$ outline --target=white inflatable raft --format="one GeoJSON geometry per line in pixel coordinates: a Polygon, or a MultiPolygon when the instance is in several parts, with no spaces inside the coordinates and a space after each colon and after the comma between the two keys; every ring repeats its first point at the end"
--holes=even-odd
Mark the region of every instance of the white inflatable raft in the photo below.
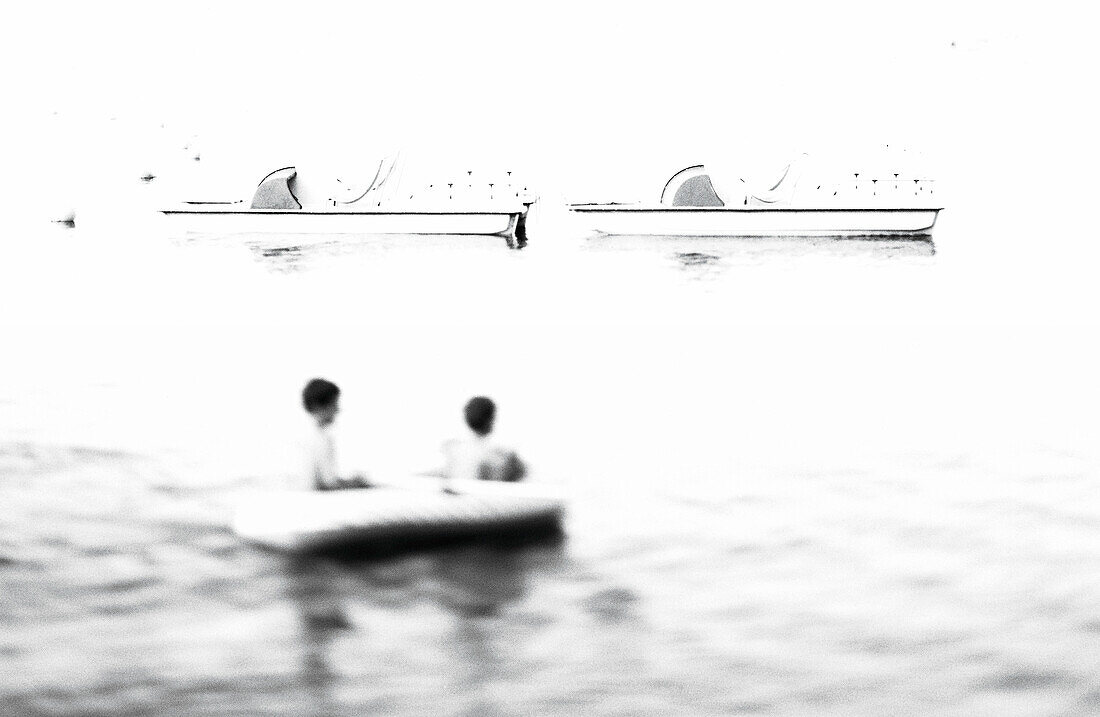
{"type": "Polygon", "coordinates": [[[233,516],[232,527],[237,534],[249,542],[268,548],[287,551],[306,551],[336,549],[355,546],[370,550],[385,550],[406,545],[471,537],[529,533],[536,534],[559,530],[564,513],[564,501],[543,489],[527,484],[453,481],[449,484],[458,494],[443,493],[438,480],[414,480],[377,487],[323,492],[309,491],[285,491],[256,494],[242,501],[233,516]]]}

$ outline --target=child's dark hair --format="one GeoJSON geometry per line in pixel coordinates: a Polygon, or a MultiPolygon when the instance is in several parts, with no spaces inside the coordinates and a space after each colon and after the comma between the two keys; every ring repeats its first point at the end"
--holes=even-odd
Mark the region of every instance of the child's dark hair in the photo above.
{"type": "Polygon", "coordinates": [[[496,408],[494,402],[487,397],[479,396],[471,399],[467,402],[464,411],[466,423],[478,435],[487,435],[491,430],[495,416],[496,408]]]}
{"type": "Polygon", "coordinates": [[[305,410],[309,412],[331,406],[336,402],[340,395],[340,389],[336,384],[321,378],[314,378],[307,383],[302,393],[302,399],[305,410]]]}

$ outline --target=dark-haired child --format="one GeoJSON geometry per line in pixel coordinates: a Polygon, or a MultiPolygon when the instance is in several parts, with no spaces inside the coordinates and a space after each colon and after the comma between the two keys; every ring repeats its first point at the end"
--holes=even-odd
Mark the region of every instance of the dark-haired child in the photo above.
{"type": "Polygon", "coordinates": [[[303,406],[315,424],[316,430],[311,437],[306,471],[308,484],[312,489],[321,490],[365,487],[369,484],[364,477],[358,475],[342,478],[337,474],[335,444],[332,432],[332,427],[339,412],[340,389],[336,384],[321,378],[315,378],[308,382],[302,393],[303,406]]]}
{"type": "Polygon", "coordinates": [[[444,447],[446,462],[444,473],[447,478],[471,479],[512,482],[522,479],[526,474],[526,467],[513,450],[496,445],[490,438],[496,416],[496,404],[488,397],[478,396],[467,402],[464,411],[466,423],[471,432],[467,437],[448,442],[444,447]]]}

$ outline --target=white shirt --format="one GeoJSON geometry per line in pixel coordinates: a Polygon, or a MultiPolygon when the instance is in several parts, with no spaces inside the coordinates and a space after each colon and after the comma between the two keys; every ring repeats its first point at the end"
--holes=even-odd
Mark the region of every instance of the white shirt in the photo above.
{"type": "Polygon", "coordinates": [[[525,474],[527,470],[514,451],[497,446],[486,437],[474,434],[465,439],[452,440],[445,444],[443,449],[446,459],[445,475],[449,478],[480,480],[511,481],[520,480],[525,474]]]}
{"type": "Polygon", "coordinates": [[[335,487],[337,475],[335,442],[331,424],[322,427],[313,423],[312,432],[307,443],[307,463],[305,473],[307,490],[335,487]]]}

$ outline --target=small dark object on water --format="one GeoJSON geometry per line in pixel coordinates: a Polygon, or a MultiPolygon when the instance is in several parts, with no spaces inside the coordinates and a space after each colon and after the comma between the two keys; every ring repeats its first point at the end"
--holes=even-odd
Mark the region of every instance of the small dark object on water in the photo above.
{"type": "Polygon", "coordinates": [[[196,153],[193,158],[194,161],[200,161],[200,155],[196,153]]]}
{"type": "Polygon", "coordinates": [[[157,176],[147,173],[140,178],[143,183],[148,183],[154,180],[157,176]]]}
{"type": "Polygon", "coordinates": [[[54,223],[63,225],[68,228],[75,228],[75,213],[69,213],[68,215],[58,219],[53,220],[54,223]]]}

